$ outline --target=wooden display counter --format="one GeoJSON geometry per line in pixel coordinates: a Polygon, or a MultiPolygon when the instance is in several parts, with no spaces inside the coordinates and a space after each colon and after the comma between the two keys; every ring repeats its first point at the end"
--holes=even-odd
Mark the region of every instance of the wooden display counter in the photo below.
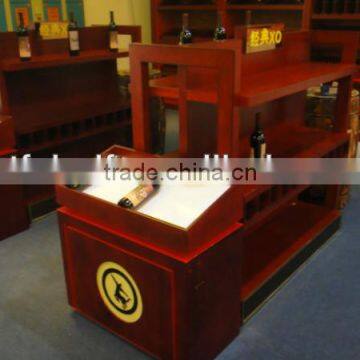
{"type": "MultiPolygon", "coordinates": [[[[301,264],[339,228],[341,215],[337,208],[339,186],[327,186],[324,197],[315,204],[307,197],[310,185],[231,185],[188,226],[180,227],[138,210],[127,210],[115,205],[121,196],[120,191],[107,201],[87,190],[75,190],[61,186],[57,187],[58,202],[64,206],[59,211],[60,226],[69,303],[74,309],[155,357],[165,359],[213,359],[237,335],[243,321],[301,264]]],[[[175,101],[179,108],[179,150],[176,155],[201,157],[205,154],[227,154],[231,157],[250,156],[248,135],[254,127],[254,113],[261,111],[264,119],[262,124],[270,152],[276,157],[346,157],[348,150],[348,109],[352,74],[357,70],[352,63],[330,64],[313,63],[310,59],[311,33],[301,32],[286,35],[282,48],[263,53],[244,55],[242,40],[179,47],[162,45],[132,45],[130,51],[131,65],[134,151],[116,146],[103,153],[104,157],[111,153],[121,156],[149,156],[152,147],[150,130],[149,101],[152,96],[161,96],[175,101]],[[339,81],[335,127],[329,132],[305,127],[305,89],[315,83],[332,80],[339,81]],[[178,65],[178,76],[149,81],[148,63],[178,65]]],[[[169,202],[162,205],[170,212],[173,207],[169,202]]]]}

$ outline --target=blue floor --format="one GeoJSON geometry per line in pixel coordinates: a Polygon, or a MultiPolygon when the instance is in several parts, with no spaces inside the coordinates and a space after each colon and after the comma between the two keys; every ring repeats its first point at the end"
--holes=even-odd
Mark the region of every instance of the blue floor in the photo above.
{"type": "MultiPolygon", "coordinates": [[[[232,344],[219,356],[219,360],[238,359],[252,360],[259,359],[337,359],[360,359],[360,188],[353,190],[351,203],[345,212],[342,229],[319,251],[248,321],[232,344]]],[[[0,243],[0,360],[43,359],[104,359],[115,360],[148,359],[148,357],[116,337],[71,311],[67,304],[57,224],[55,214],[35,223],[30,230],[4,241],[0,243]]]]}

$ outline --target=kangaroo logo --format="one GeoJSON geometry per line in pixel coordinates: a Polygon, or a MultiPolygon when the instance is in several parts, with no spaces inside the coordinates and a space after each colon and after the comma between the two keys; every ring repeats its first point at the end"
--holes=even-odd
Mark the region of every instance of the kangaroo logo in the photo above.
{"type": "Polygon", "coordinates": [[[132,276],[122,267],[120,265],[113,262],[105,262],[99,266],[97,273],[97,285],[102,299],[107,308],[118,318],[123,321],[129,323],[133,323],[139,320],[143,312],[143,308],[141,295],[136,283],[132,276]]]}

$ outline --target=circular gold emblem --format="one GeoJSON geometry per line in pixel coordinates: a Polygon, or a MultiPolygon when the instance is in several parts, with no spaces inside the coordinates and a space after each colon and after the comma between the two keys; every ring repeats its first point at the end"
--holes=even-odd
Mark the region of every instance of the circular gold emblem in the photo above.
{"type": "Polygon", "coordinates": [[[121,266],[113,262],[105,262],[99,266],[97,273],[97,285],[102,299],[107,307],[116,317],[125,322],[129,323],[133,323],[139,320],[143,311],[143,306],[140,292],[135,281],[129,273],[121,266]]]}

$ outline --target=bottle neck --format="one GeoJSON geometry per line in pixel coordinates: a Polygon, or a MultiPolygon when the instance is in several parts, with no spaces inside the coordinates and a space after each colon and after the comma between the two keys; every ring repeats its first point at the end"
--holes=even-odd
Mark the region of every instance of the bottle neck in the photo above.
{"type": "Polygon", "coordinates": [[[112,10],[110,13],[110,20],[111,24],[114,24],[115,23],[114,18],[114,13],[112,10]]]}
{"type": "Polygon", "coordinates": [[[72,13],[70,13],[70,23],[73,25],[75,25],[74,14],[72,13]]]}
{"type": "Polygon", "coordinates": [[[24,28],[24,21],[23,14],[21,13],[19,13],[19,24],[20,28],[24,28]]]}
{"type": "Polygon", "coordinates": [[[189,26],[189,19],[188,14],[184,14],[182,18],[182,28],[183,30],[187,30],[189,26]]]}
{"type": "Polygon", "coordinates": [[[255,122],[255,129],[256,131],[260,131],[261,129],[261,123],[260,125],[261,120],[259,115],[256,115],[255,122]]]}
{"type": "Polygon", "coordinates": [[[217,26],[219,27],[223,27],[222,17],[220,13],[219,12],[217,19],[217,26]]]}
{"type": "Polygon", "coordinates": [[[245,24],[246,26],[251,25],[252,17],[252,13],[249,9],[247,12],[246,10],[245,20],[245,24]]]}

